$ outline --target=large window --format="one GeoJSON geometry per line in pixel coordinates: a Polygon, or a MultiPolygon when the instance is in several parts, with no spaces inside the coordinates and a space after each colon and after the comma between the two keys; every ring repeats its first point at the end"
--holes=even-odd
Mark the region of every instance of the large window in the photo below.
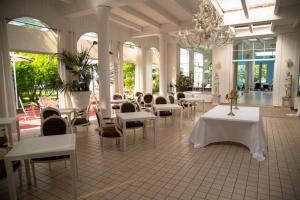
{"type": "Polygon", "coordinates": [[[196,52],[194,52],[194,87],[196,87],[200,88],[202,86],[203,80],[203,54],[196,52]]]}
{"type": "Polygon", "coordinates": [[[252,39],[235,41],[234,45],[233,54],[233,60],[236,61],[257,60],[275,60],[276,44],[276,39],[274,38],[254,38],[252,39]]]}
{"type": "Polygon", "coordinates": [[[188,76],[189,76],[189,51],[187,49],[181,48],[180,49],[180,73],[181,71],[183,75],[188,76]]]}

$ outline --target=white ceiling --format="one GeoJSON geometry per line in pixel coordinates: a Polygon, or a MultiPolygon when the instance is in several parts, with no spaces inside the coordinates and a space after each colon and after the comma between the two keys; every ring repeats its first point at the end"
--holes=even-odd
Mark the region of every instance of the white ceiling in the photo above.
{"type": "MultiPolygon", "coordinates": [[[[96,6],[104,5],[112,7],[112,11],[111,20],[134,30],[133,37],[144,37],[156,35],[161,32],[166,32],[172,35],[176,32],[182,29],[188,29],[193,28],[192,15],[198,10],[198,0],[84,0],[60,0],[63,16],[74,18],[95,13],[96,6]]],[[[284,31],[292,29],[298,29],[300,26],[300,0],[211,0],[213,4],[219,12],[224,18],[224,24],[236,27],[243,27],[241,37],[273,34],[277,31],[284,31]],[[268,24],[263,28],[256,25],[263,25],[268,24]]],[[[237,36],[239,38],[239,31],[241,28],[236,28],[237,36]]]]}

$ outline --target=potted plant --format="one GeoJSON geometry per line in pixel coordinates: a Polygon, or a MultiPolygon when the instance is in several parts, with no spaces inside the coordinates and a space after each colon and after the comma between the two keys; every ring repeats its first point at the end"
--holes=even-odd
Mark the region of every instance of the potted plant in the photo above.
{"type": "Polygon", "coordinates": [[[176,82],[176,91],[178,92],[182,92],[190,90],[192,87],[192,82],[190,77],[188,76],[183,75],[181,71],[180,73],[177,77],[176,82]]]}
{"type": "Polygon", "coordinates": [[[89,87],[92,77],[92,71],[96,68],[97,64],[93,64],[90,58],[89,53],[93,46],[97,44],[97,42],[93,42],[92,46],[88,49],[84,49],[80,52],[75,54],[69,53],[71,52],[64,51],[60,56],[61,61],[65,64],[66,70],[70,71],[72,75],[71,81],[63,85],[61,89],[62,92],[69,92],[70,94],[73,107],[80,108],[86,108],[89,104],[91,92],[89,89],[89,87]]]}

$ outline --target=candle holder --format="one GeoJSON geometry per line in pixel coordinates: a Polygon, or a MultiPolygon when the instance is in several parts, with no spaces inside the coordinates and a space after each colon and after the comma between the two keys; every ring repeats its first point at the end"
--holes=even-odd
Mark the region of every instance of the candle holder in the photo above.
{"type": "Polygon", "coordinates": [[[231,116],[235,116],[235,115],[232,110],[233,110],[233,102],[235,105],[234,109],[240,109],[237,107],[237,103],[238,95],[236,90],[232,90],[229,94],[226,94],[226,99],[229,100],[230,104],[230,112],[226,115],[231,116]]]}

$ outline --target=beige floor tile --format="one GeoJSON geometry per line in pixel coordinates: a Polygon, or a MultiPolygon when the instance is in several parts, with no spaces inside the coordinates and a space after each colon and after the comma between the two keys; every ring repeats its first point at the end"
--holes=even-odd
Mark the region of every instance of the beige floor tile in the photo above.
{"type": "MultiPolygon", "coordinates": [[[[300,192],[299,188],[300,182],[300,118],[285,116],[286,111],[281,109],[269,107],[262,107],[261,109],[268,140],[269,154],[265,161],[259,162],[252,158],[248,149],[240,145],[229,143],[212,144],[202,149],[194,149],[192,145],[188,143],[188,137],[199,116],[198,112],[195,121],[184,118],[184,128],[181,133],[177,127],[168,122],[166,127],[162,126],[157,132],[158,139],[155,148],[152,142],[151,127],[148,125],[148,139],[142,139],[142,130],[137,130],[135,142],[132,134],[128,132],[128,148],[127,152],[121,152],[112,140],[104,140],[104,148],[102,152],[99,145],[99,137],[95,130],[95,122],[94,118],[88,133],[83,129],[78,128],[77,137],[77,150],[79,174],[77,191],[80,199],[94,200],[99,199],[181,199],[187,200],[194,199],[198,200],[205,199],[231,199],[235,200],[246,199],[300,199],[300,192]]],[[[51,172],[46,164],[36,164],[37,184],[27,188],[25,174],[23,172],[23,186],[17,189],[20,197],[24,200],[44,199],[48,200],[61,199],[72,199],[72,185],[69,162],[66,169],[63,162],[58,162],[53,164],[51,172]]],[[[8,200],[7,182],[3,179],[0,183],[0,194],[1,200],[8,200]]],[[[206,110],[210,107],[207,103],[206,110]]]]}

